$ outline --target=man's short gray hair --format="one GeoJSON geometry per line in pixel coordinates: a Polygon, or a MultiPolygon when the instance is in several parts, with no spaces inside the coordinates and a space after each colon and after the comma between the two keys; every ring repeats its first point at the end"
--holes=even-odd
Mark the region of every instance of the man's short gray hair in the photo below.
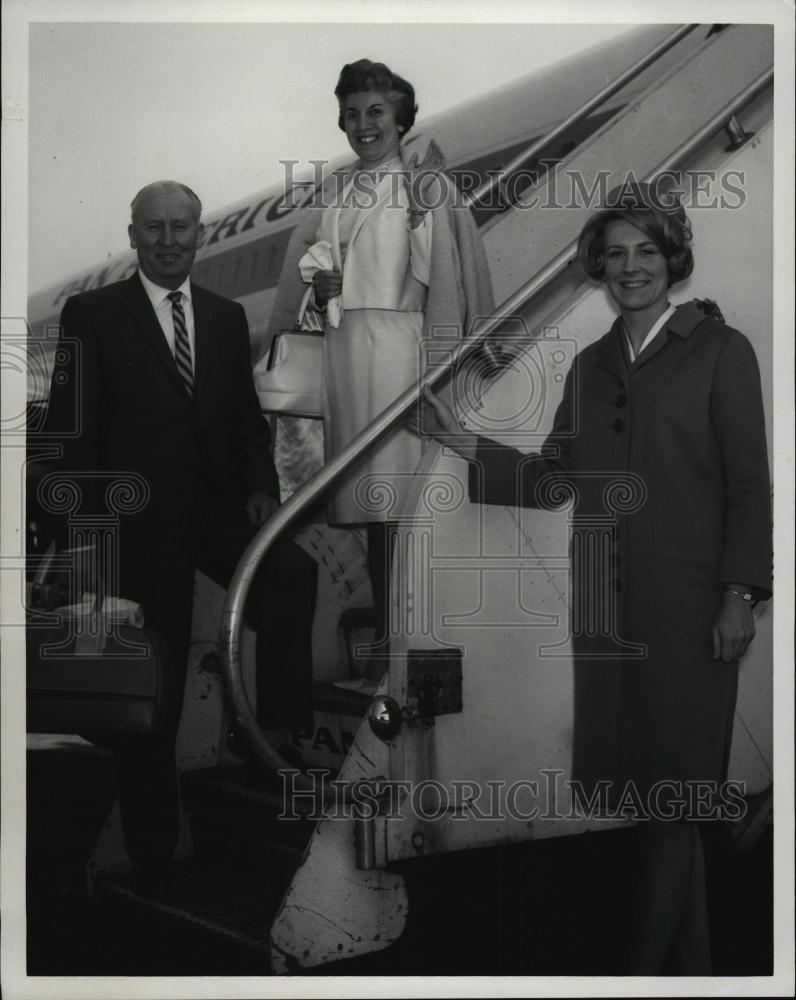
{"type": "Polygon", "coordinates": [[[172,186],[178,188],[188,195],[195,207],[196,219],[197,221],[201,218],[202,206],[200,199],[193,190],[183,183],[168,180],[149,183],[136,193],[130,205],[131,213],[131,219],[134,223],[138,206],[143,196],[151,189],[167,186],[172,186]]]}

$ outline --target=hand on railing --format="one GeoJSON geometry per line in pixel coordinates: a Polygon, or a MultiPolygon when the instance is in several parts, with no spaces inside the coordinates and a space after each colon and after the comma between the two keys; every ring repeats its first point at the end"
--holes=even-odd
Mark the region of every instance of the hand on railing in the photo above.
{"type": "Polygon", "coordinates": [[[441,443],[454,449],[463,458],[472,462],[475,458],[478,438],[474,433],[464,429],[449,406],[424,385],[421,424],[421,432],[433,437],[441,443]]]}

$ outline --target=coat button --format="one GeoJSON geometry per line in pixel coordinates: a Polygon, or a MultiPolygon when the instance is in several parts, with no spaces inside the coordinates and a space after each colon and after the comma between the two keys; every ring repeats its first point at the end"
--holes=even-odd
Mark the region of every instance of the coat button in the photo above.
{"type": "Polygon", "coordinates": [[[627,397],[624,393],[620,393],[617,397],[615,401],[615,405],[619,408],[625,407],[627,401],[627,397]]]}
{"type": "Polygon", "coordinates": [[[624,429],[625,423],[621,418],[617,418],[611,425],[616,432],[619,433],[624,429]]]}

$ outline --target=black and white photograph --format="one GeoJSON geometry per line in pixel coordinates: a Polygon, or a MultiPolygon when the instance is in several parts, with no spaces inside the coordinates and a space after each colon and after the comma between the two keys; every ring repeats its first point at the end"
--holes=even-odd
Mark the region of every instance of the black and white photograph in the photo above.
{"type": "Polygon", "coordinates": [[[3,5],[2,542],[0,584],[2,640],[2,995],[16,998],[352,996],[775,996],[793,993],[794,9],[779,0],[673,3],[361,2],[8,0],[3,5]]]}

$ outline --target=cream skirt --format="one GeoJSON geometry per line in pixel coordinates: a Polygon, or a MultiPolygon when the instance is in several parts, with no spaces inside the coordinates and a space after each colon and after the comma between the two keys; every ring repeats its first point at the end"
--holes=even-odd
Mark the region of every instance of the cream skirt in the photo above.
{"type": "MultiPolygon", "coordinates": [[[[423,323],[423,313],[375,309],[347,310],[340,328],[327,328],[324,339],[324,429],[326,462],[334,457],[406,389],[415,383],[421,375],[421,342],[423,323]]],[[[416,435],[400,426],[368,452],[340,483],[329,500],[328,519],[332,524],[351,524],[397,520],[414,472],[423,451],[422,440],[416,435]]]]}

